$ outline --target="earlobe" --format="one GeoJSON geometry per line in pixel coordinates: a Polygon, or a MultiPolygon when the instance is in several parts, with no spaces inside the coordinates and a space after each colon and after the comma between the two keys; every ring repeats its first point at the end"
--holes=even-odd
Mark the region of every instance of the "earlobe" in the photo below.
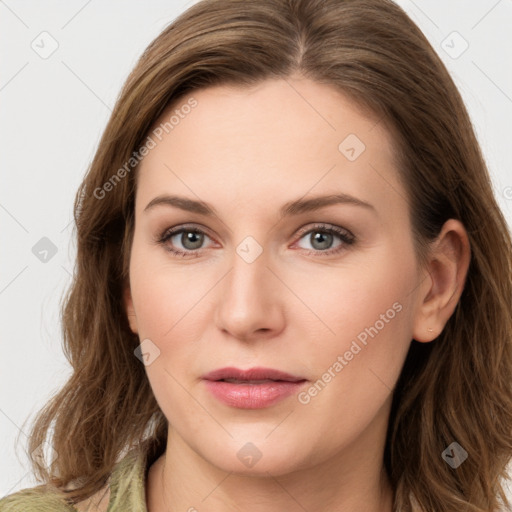
{"type": "Polygon", "coordinates": [[[124,307],[130,327],[130,328],[134,334],[138,334],[137,320],[134,308],[131,294],[131,290],[129,284],[126,284],[124,289],[123,296],[124,307]]]}
{"type": "Polygon", "coordinates": [[[455,309],[463,290],[470,261],[470,245],[466,230],[460,221],[451,218],[444,225],[437,239],[433,242],[427,265],[428,277],[425,281],[427,286],[420,288],[419,304],[414,324],[413,338],[420,342],[430,342],[439,336],[455,309]]]}

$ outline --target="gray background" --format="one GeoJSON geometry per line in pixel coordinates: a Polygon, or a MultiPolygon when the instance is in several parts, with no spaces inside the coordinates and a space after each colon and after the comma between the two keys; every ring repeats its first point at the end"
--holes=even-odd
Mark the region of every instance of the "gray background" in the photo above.
{"type": "MultiPolygon", "coordinates": [[[[0,366],[0,497],[37,483],[31,477],[23,449],[28,428],[22,426],[68,378],[70,371],[61,349],[59,306],[62,294],[70,282],[75,250],[72,234],[72,207],[75,192],[88,166],[121,86],[144,48],[177,15],[195,2],[152,0],[148,2],[83,0],[62,1],[0,0],[0,140],[2,144],[0,155],[1,186],[0,191],[0,306],[2,337],[2,356],[0,366]],[[14,442],[18,435],[22,444],[15,450],[14,442]]],[[[512,158],[510,153],[512,108],[512,0],[402,0],[398,2],[421,28],[449,69],[466,102],[491,172],[496,195],[508,221],[512,226],[512,158]]]]}

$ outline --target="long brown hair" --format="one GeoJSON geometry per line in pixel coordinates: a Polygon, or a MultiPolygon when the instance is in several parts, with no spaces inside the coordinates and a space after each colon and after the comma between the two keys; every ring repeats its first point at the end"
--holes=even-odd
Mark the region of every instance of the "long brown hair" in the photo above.
{"type": "Polygon", "coordinates": [[[472,255],[465,286],[455,311],[441,334],[432,344],[413,341],[394,392],[383,463],[395,491],[395,510],[411,511],[411,496],[425,512],[494,512],[506,498],[502,483],[512,451],[512,243],[507,224],[493,195],[489,175],[465,105],[446,68],[421,31],[399,7],[389,0],[202,0],[183,13],[149,45],[125,83],[89,169],[75,199],[77,257],[73,280],[62,308],[64,350],[74,372],[67,383],[38,414],[29,438],[29,454],[48,439],[58,455],[47,470],[33,460],[33,470],[40,480],[62,492],[74,480],[81,484],[63,494],[71,502],[78,502],[99,490],[106,482],[115,462],[129,449],[148,439],[164,450],[168,424],[153,395],[143,365],[133,353],[140,341],[129,329],[121,294],[128,280],[128,264],[134,225],[134,200],[137,170],[136,161],[126,165],[146,140],[153,123],[171,103],[187,97],[196,89],[221,84],[251,86],[269,78],[285,78],[296,74],[335,87],[379,118],[393,135],[397,162],[410,205],[417,253],[421,261],[447,218],[460,219],[468,232],[472,255]],[[468,452],[468,457],[456,470],[449,466],[440,454],[455,440],[468,452]]]}

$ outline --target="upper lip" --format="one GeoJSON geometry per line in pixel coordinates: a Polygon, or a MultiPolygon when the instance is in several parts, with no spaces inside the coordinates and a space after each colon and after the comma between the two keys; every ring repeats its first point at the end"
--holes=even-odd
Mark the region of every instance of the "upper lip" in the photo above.
{"type": "Polygon", "coordinates": [[[203,376],[203,379],[212,381],[216,381],[224,379],[251,380],[264,380],[266,379],[278,381],[283,381],[296,382],[306,380],[302,377],[296,376],[285,372],[270,368],[260,367],[256,367],[244,370],[234,367],[226,367],[211,371],[203,376]]]}

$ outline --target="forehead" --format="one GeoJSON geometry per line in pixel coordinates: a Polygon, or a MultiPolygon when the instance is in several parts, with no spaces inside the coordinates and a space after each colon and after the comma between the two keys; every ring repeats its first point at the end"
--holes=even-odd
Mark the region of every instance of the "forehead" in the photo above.
{"type": "Polygon", "coordinates": [[[222,202],[238,197],[265,199],[270,204],[273,197],[288,198],[323,192],[333,189],[359,196],[362,200],[379,199],[383,202],[403,196],[395,167],[392,140],[382,121],[359,108],[354,102],[331,86],[304,79],[266,80],[254,87],[216,86],[194,91],[175,102],[157,119],[149,133],[157,143],[141,162],[137,195],[147,202],[157,193],[175,191],[204,198],[215,196],[222,202]]]}

